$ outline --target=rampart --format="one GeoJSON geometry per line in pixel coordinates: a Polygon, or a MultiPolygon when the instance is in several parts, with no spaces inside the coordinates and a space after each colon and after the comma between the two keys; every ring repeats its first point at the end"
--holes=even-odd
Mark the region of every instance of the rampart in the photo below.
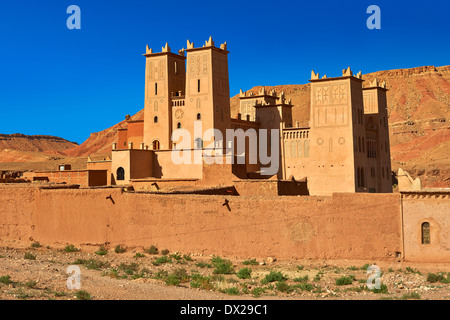
{"type": "Polygon", "coordinates": [[[22,241],[38,241],[47,245],[96,245],[104,244],[148,247],[154,245],[174,251],[232,256],[245,258],[274,256],[280,259],[350,259],[395,260],[402,254],[402,225],[400,199],[400,194],[335,194],[331,197],[289,196],[269,196],[167,195],[133,192],[126,192],[121,188],[59,189],[45,189],[34,186],[0,187],[0,239],[22,241]]]}

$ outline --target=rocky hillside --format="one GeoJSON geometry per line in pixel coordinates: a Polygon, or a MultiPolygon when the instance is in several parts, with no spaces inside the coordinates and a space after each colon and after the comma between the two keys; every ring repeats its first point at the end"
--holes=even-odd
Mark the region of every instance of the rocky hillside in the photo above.
{"type": "Polygon", "coordinates": [[[19,150],[23,151],[42,152],[58,153],[74,147],[79,144],[72,142],[66,140],[62,138],[52,136],[40,135],[25,135],[17,133],[15,134],[0,134],[0,150],[9,149],[19,150]]]}

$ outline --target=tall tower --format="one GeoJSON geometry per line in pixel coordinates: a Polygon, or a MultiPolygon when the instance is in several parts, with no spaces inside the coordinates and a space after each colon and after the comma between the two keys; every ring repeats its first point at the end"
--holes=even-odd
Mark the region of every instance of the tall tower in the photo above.
{"type": "Polygon", "coordinates": [[[180,98],[184,95],[185,85],[185,60],[184,51],[180,50],[178,54],[171,53],[170,48],[167,43],[160,53],[153,53],[153,50],[147,47],[145,56],[146,58],[144,120],[144,137],[143,141],[146,148],[153,149],[172,149],[171,137],[173,124],[172,117],[172,103],[175,98],[180,98]]]}
{"type": "Polygon", "coordinates": [[[392,187],[390,150],[389,131],[386,93],[387,91],[385,82],[380,84],[376,78],[367,87],[363,89],[365,121],[367,136],[367,152],[370,168],[369,185],[370,191],[375,192],[392,193],[392,187]]]}
{"type": "Polygon", "coordinates": [[[310,194],[323,195],[329,195],[333,192],[360,192],[365,191],[366,162],[365,145],[364,111],[363,106],[362,81],[360,72],[355,78],[350,68],[343,70],[342,77],[330,78],[324,77],[319,80],[319,75],[312,72],[311,87],[310,144],[310,169],[308,183],[310,194]]]}
{"type": "MultiPolygon", "coordinates": [[[[194,48],[194,44],[187,40],[186,59],[186,85],[185,102],[182,106],[173,108],[173,129],[180,128],[186,129],[191,133],[192,143],[192,147],[198,147],[198,139],[203,139],[204,132],[209,129],[217,129],[221,131],[225,140],[225,130],[231,127],[229,83],[227,54],[228,54],[226,43],[222,44],[219,48],[215,47],[211,36],[202,47],[194,48]],[[202,125],[201,137],[194,136],[194,122],[201,119],[202,125]]],[[[211,141],[205,141],[205,147],[213,142],[211,141]]]]}

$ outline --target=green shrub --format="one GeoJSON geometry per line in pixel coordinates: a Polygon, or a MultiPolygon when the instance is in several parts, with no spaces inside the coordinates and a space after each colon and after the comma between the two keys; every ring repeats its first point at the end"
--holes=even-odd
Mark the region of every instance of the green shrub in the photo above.
{"type": "Polygon", "coordinates": [[[212,264],[215,268],[213,271],[214,274],[230,274],[234,273],[234,268],[232,262],[229,260],[223,259],[217,256],[216,258],[216,256],[211,259],[212,264]]]}
{"type": "Polygon", "coordinates": [[[154,255],[159,253],[158,248],[153,245],[151,245],[151,247],[147,249],[144,249],[144,253],[145,252],[149,254],[154,255]]]}
{"type": "Polygon", "coordinates": [[[125,273],[129,275],[131,275],[139,270],[139,265],[136,263],[132,263],[128,264],[124,263],[121,263],[118,268],[124,272],[125,273]]]}
{"type": "Polygon", "coordinates": [[[189,256],[191,255],[183,255],[183,259],[187,261],[193,261],[193,259],[189,256]]]}
{"type": "Polygon", "coordinates": [[[170,263],[172,262],[170,258],[165,255],[163,256],[158,258],[154,261],[153,262],[152,261],[153,265],[158,266],[165,263],[170,263]]]}
{"type": "Polygon", "coordinates": [[[304,282],[294,285],[294,287],[299,289],[303,291],[311,291],[315,288],[314,287],[312,284],[305,282],[304,282]]]}
{"type": "Polygon", "coordinates": [[[165,280],[166,284],[172,286],[178,286],[180,283],[181,282],[179,278],[172,274],[170,274],[165,280]]]}
{"type": "Polygon", "coordinates": [[[303,276],[305,277],[301,277],[295,278],[292,280],[295,282],[307,282],[309,277],[308,276],[308,275],[303,276]]]}
{"type": "Polygon", "coordinates": [[[67,245],[64,249],[65,252],[76,252],[80,251],[80,249],[75,247],[74,245],[70,244],[71,245],[67,245]]]}
{"type": "Polygon", "coordinates": [[[252,270],[249,268],[243,268],[239,270],[236,275],[237,275],[238,278],[243,279],[250,279],[251,277],[252,270]]]}
{"type": "Polygon", "coordinates": [[[386,285],[385,284],[381,284],[380,287],[380,289],[376,289],[376,288],[370,290],[369,288],[369,291],[373,291],[371,292],[381,294],[388,293],[388,289],[386,285]]]}
{"type": "Polygon", "coordinates": [[[406,267],[405,272],[406,273],[413,273],[421,275],[420,271],[416,268],[417,269],[414,269],[410,267],[406,267]]]}
{"type": "Polygon", "coordinates": [[[107,254],[108,252],[106,248],[102,246],[101,246],[98,251],[95,251],[95,254],[102,256],[107,254]]]}
{"type": "Polygon", "coordinates": [[[82,259],[78,259],[71,264],[80,265],[82,265],[84,266],[88,269],[100,270],[106,268],[107,268],[111,265],[110,264],[109,262],[105,262],[98,260],[92,259],[86,260],[82,259]]]}
{"type": "Polygon", "coordinates": [[[12,278],[8,275],[4,276],[1,276],[0,279],[0,283],[8,285],[12,283],[11,279],[12,278]]]}
{"type": "Polygon", "coordinates": [[[196,266],[200,268],[210,268],[214,267],[210,264],[203,262],[200,262],[196,263],[196,266]]]}
{"type": "Polygon", "coordinates": [[[285,276],[280,272],[271,271],[270,273],[265,276],[265,277],[261,282],[262,284],[266,284],[271,282],[280,281],[284,281],[288,279],[286,276],[285,276]]]}
{"type": "Polygon", "coordinates": [[[357,270],[359,269],[355,266],[351,266],[346,269],[350,270],[357,270]]]}
{"type": "Polygon", "coordinates": [[[399,299],[404,300],[408,300],[415,299],[420,300],[421,298],[420,294],[419,294],[416,292],[410,292],[412,293],[405,294],[399,299]]]}
{"type": "Polygon", "coordinates": [[[198,273],[193,273],[195,274],[191,274],[191,279],[190,286],[193,288],[200,288],[206,290],[212,290],[214,287],[212,283],[211,282],[211,278],[210,278],[206,276],[202,276],[202,275],[198,273]]]}
{"type": "Polygon", "coordinates": [[[32,260],[36,260],[36,255],[35,257],[32,253],[28,252],[26,254],[25,252],[24,258],[27,259],[32,260]]]}
{"type": "Polygon", "coordinates": [[[162,256],[163,255],[167,255],[169,252],[169,250],[167,249],[165,249],[161,251],[162,256]]]}
{"type": "Polygon", "coordinates": [[[256,259],[252,259],[250,260],[246,260],[242,262],[244,265],[258,265],[258,261],[257,263],[256,259]]]}
{"type": "Polygon", "coordinates": [[[229,287],[231,288],[227,288],[223,290],[222,291],[222,292],[227,294],[230,295],[239,295],[240,293],[239,288],[235,287],[229,287]]]}
{"type": "Polygon", "coordinates": [[[265,294],[265,289],[261,287],[256,287],[252,289],[251,292],[252,295],[257,298],[258,297],[260,297],[264,292],[265,294]]]}
{"type": "Polygon", "coordinates": [[[182,256],[178,253],[176,251],[176,253],[169,255],[169,257],[175,259],[173,260],[177,260],[177,261],[182,259],[182,256]]]}
{"type": "Polygon", "coordinates": [[[86,291],[82,290],[80,290],[76,292],[76,296],[77,300],[91,300],[92,298],[90,294],[86,291]]]}
{"type": "Polygon", "coordinates": [[[289,285],[284,281],[278,281],[276,285],[276,289],[281,292],[285,292],[288,293],[293,291],[294,289],[295,288],[289,285]]]}
{"type": "Polygon", "coordinates": [[[31,248],[39,248],[43,246],[38,242],[37,241],[31,244],[31,248]]]}
{"type": "Polygon", "coordinates": [[[352,284],[352,283],[355,279],[354,276],[350,275],[351,276],[345,276],[338,278],[335,280],[335,284],[339,286],[343,285],[347,285],[352,284]]]}
{"type": "Polygon", "coordinates": [[[134,257],[135,258],[140,258],[145,257],[145,255],[141,253],[136,253],[134,257]]]}
{"type": "Polygon", "coordinates": [[[122,247],[121,245],[117,245],[114,250],[115,252],[119,254],[122,253],[126,252],[126,248],[122,247]]]}
{"type": "Polygon", "coordinates": [[[444,273],[441,272],[437,274],[431,273],[430,272],[427,276],[427,281],[431,283],[439,282],[444,283],[450,283],[450,272],[447,276],[447,278],[445,278],[444,273]]]}

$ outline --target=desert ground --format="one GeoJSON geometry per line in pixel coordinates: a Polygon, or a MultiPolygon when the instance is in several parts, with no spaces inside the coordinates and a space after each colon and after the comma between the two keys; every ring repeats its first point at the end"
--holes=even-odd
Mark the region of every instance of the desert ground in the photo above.
{"type": "Polygon", "coordinates": [[[0,299],[5,300],[224,300],[315,300],[319,299],[350,300],[450,300],[450,264],[360,261],[343,260],[339,261],[303,260],[281,261],[275,257],[251,258],[221,257],[196,253],[165,252],[164,248],[149,247],[145,248],[103,247],[84,246],[80,248],[69,244],[54,247],[31,241],[27,244],[1,241],[0,246],[0,299]],[[367,267],[376,264],[381,270],[381,289],[368,290],[367,285],[367,267]],[[67,273],[68,266],[78,266],[81,274],[81,287],[69,289],[67,282],[71,275],[67,273]]]}

